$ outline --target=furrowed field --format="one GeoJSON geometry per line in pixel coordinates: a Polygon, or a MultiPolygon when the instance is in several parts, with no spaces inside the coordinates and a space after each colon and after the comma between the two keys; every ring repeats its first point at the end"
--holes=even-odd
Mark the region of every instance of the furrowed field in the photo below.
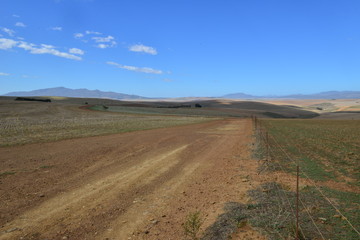
{"type": "MultiPolygon", "coordinates": [[[[266,168],[278,173],[275,181],[280,183],[283,192],[287,190],[286,197],[290,199],[290,204],[285,203],[281,208],[289,213],[289,218],[293,219],[295,203],[294,187],[296,183],[296,164],[300,166],[300,202],[299,207],[301,235],[303,239],[358,239],[360,223],[360,197],[360,120],[261,120],[258,127],[262,140],[258,151],[263,159],[267,159],[264,164],[266,168]],[[269,147],[267,151],[267,142],[269,147]]],[[[285,232],[283,222],[292,222],[282,218],[282,223],[272,226],[275,232],[285,232]]]]}

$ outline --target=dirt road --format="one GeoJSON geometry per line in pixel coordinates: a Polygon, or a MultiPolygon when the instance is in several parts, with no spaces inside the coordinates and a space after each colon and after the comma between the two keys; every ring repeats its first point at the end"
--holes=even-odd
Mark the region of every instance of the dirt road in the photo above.
{"type": "MultiPolygon", "coordinates": [[[[189,213],[199,210],[205,220],[201,230],[211,225],[222,211],[224,204],[232,201],[245,203],[249,200],[245,192],[260,183],[256,178],[256,161],[251,159],[252,130],[251,119],[230,119],[192,125],[103,136],[68,140],[56,142],[0,148],[0,167],[2,174],[0,178],[0,239],[180,239],[184,237],[182,224],[189,213]]],[[[239,235],[243,239],[265,239],[247,226],[239,235]]]]}

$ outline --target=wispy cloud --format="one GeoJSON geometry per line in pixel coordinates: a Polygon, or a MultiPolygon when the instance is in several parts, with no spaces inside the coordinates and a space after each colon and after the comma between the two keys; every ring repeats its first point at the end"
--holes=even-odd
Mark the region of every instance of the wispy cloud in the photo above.
{"type": "Polygon", "coordinates": [[[0,49],[5,50],[10,49],[16,46],[17,44],[17,42],[11,39],[4,38],[0,38],[0,49]]]}
{"type": "Polygon", "coordinates": [[[92,37],[92,39],[96,42],[112,42],[114,41],[114,37],[109,35],[110,36],[104,37],[92,37]]]}
{"type": "Polygon", "coordinates": [[[86,42],[84,43],[91,42],[95,43],[95,47],[103,49],[113,47],[117,45],[117,43],[115,39],[115,37],[109,35],[107,36],[100,36],[104,34],[102,33],[88,30],[83,33],[75,33],[74,36],[77,39],[81,39],[81,41],[86,42]],[[92,35],[98,35],[96,36],[90,36],[92,35]],[[86,36],[86,35],[91,35],[87,37],[86,36]]]}
{"type": "Polygon", "coordinates": [[[142,44],[135,44],[137,45],[133,45],[129,47],[129,50],[135,52],[141,52],[153,55],[157,55],[157,50],[155,48],[148,46],[146,46],[142,44]]]}
{"type": "Polygon", "coordinates": [[[69,48],[69,53],[74,54],[83,55],[85,52],[83,50],[76,48],[71,48],[70,50],[69,48]]]}
{"type": "Polygon", "coordinates": [[[80,33],[75,33],[74,36],[77,40],[78,39],[84,37],[84,34],[80,33]]]}
{"type": "Polygon", "coordinates": [[[9,76],[11,74],[8,73],[0,72],[0,76],[9,76]]]}
{"type": "Polygon", "coordinates": [[[12,17],[19,18],[21,16],[14,14],[13,13],[12,17]]]}
{"type": "Polygon", "coordinates": [[[16,25],[14,26],[21,27],[26,27],[26,25],[22,22],[18,22],[14,24],[16,25]]]}
{"type": "Polygon", "coordinates": [[[56,26],[58,27],[54,27],[50,28],[51,30],[56,31],[62,31],[62,27],[56,26]]]}
{"type": "Polygon", "coordinates": [[[112,65],[118,68],[125,69],[131,71],[146,73],[157,74],[162,74],[163,72],[163,71],[147,67],[141,67],[131,66],[119,64],[115,62],[108,61],[107,64],[112,65]]]}
{"type": "Polygon", "coordinates": [[[33,76],[25,75],[25,74],[20,77],[24,78],[28,78],[35,79],[39,77],[37,76],[33,76]]]}
{"type": "Polygon", "coordinates": [[[97,44],[96,47],[103,49],[108,48],[111,46],[107,44],[97,44]]]}
{"type": "Polygon", "coordinates": [[[20,42],[18,46],[17,47],[21,48],[28,51],[32,54],[48,54],[56,56],[74,60],[82,60],[82,58],[78,56],[69,53],[58,51],[60,50],[55,49],[55,47],[51,45],[42,44],[40,45],[42,46],[38,47],[34,44],[29,43],[25,42],[20,42]]]}
{"type": "Polygon", "coordinates": [[[23,41],[15,41],[11,39],[1,38],[0,39],[0,49],[5,50],[11,49],[16,47],[19,48],[23,49],[30,52],[32,54],[48,54],[56,56],[74,60],[82,60],[82,58],[78,56],[74,55],[70,53],[62,52],[56,49],[55,48],[54,46],[46,44],[42,44],[39,46],[35,45],[37,44],[30,43],[23,41]]]}
{"type": "Polygon", "coordinates": [[[97,44],[96,47],[103,49],[113,47],[116,45],[116,42],[112,42],[111,44],[107,44],[101,43],[102,44],[97,44]]]}
{"type": "Polygon", "coordinates": [[[94,31],[90,31],[88,30],[84,32],[89,35],[90,34],[97,35],[101,35],[102,33],[94,31]]]}
{"type": "Polygon", "coordinates": [[[103,48],[102,49],[106,48],[113,47],[117,44],[114,37],[109,35],[110,36],[104,37],[92,37],[92,40],[96,41],[94,42],[99,44],[95,45],[99,48],[103,48]]]}
{"type": "Polygon", "coordinates": [[[2,31],[6,33],[10,36],[13,37],[15,33],[15,31],[11,29],[5,28],[1,28],[2,31]]]}

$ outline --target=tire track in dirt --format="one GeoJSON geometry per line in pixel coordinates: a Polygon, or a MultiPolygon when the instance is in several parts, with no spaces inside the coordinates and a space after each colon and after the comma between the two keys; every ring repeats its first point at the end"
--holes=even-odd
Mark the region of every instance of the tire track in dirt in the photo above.
{"type": "MultiPolygon", "coordinates": [[[[6,204],[1,210],[3,220],[0,231],[0,239],[61,239],[65,237],[72,239],[182,239],[182,230],[181,223],[188,212],[197,209],[202,211],[205,217],[204,228],[210,225],[222,211],[224,203],[230,201],[247,202],[246,191],[259,183],[251,174],[256,174],[256,162],[251,160],[249,147],[252,131],[251,121],[246,119],[238,120],[223,120],[200,124],[106,136],[63,141],[54,143],[28,145],[9,148],[0,148],[0,162],[5,167],[35,167],[38,162],[26,161],[32,159],[42,157],[41,164],[54,164],[55,168],[44,171],[30,171],[0,179],[2,199],[6,204]],[[45,193],[45,197],[32,196],[33,191],[45,193]],[[30,149],[34,151],[24,156],[20,155],[30,149]],[[30,197],[21,200],[16,198],[21,195],[30,197]],[[44,183],[37,186],[37,182],[44,183]],[[9,193],[5,190],[15,191],[9,193]]],[[[251,235],[251,229],[246,231],[251,235]]]]}
{"type": "MultiPolygon", "coordinates": [[[[29,231],[46,232],[46,229],[56,226],[59,221],[66,219],[70,222],[74,223],[81,222],[81,220],[86,213],[85,209],[89,211],[99,204],[106,204],[114,200],[113,195],[118,193],[136,182],[137,186],[153,181],[157,177],[167,171],[172,165],[176,164],[176,160],[175,156],[180,152],[186,148],[186,145],[177,148],[176,149],[158,156],[154,159],[148,159],[142,163],[125,170],[106,177],[94,182],[89,183],[80,188],[65,194],[62,194],[45,202],[37,208],[22,215],[19,219],[12,222],[7,227],[11,229],[16,227],[21,229],[25,232],[29,231]],[[31,219],[31,224],[28,223],[31,219]]],[[[61,229],[52,229],[56,231],[61,229]]],[[[13,237],[10,235],[7,237],[13,237]]]]}

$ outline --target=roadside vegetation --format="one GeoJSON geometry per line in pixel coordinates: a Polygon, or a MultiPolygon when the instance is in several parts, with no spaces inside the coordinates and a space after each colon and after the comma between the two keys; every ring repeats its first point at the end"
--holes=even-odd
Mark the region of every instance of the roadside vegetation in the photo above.
{"type": "Polygon", "coordinates": [[[192,212],[188,214],[184,223],[183,222],[183,227],[185,235],[188,238],[186,239],[197,240],[199,239],[199,233],[203,220],[201,216],[201,212],[199,211],[195,211],[197,212],[192,212]]]}

